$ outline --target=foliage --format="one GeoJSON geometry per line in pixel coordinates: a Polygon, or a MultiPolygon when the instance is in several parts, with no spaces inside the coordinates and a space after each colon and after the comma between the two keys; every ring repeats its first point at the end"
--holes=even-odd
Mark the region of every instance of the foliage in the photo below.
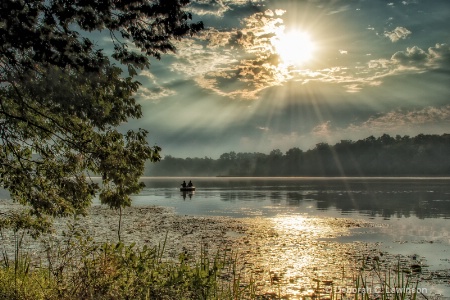
{"type": "MultiPolygon", "coordinates": [[[[200,255],[196,258],[182,252],[177,259],[169,259],[164,256],[165,241],[158,246],[138,248],[135,244],[127,245],[120,243],[97,243],[75,221],[67,226],[68,230],[63,235],[62,239],[50,237],[47,241],[47,261],[32,265],[29,255],[18,256],[18,263],[14,265],[0,264],[0,299],[22,300],[27,299],[47,300],[98,299],[247,299],[288,299],[279,288],[279,293],[266,293],[258,290],[252,278],[244,280],[238,270],[243,263],[238,261],[236,256],[229,252],[219,252],[213,255],[203,248],[200,255]]],[[[418,287],[421,276],[421,265],[407,262],[385,260],[379,255],[362,255],[360,265],[355,261],[354,269],[343,271],[341,277],[313,279],[317,284],[303,298],[320,299],[392,299],[403,300],[426,299],[427,289],[418,287]]],[[[266,283],[281,288],[278,282],[270,284],[268,279],[266,283]]]]}
{"type": "Polygon", "coordinates": [[[133,97],[140,84],[132,78],[137,74],[136,68],[149,67],[150,56],[160,58],[162,53],[175,50],[173,41],[196,33],[204,27],[202,23],[189,23],[192,16],[184,10],[189,0],[137,1],[3,0],[0,10],[0,186],[8,190],[13,200],[30,206],[32,215],[39,217],[45,215],[62,216],[85,212],[95,194],[99,192],[101,202],[116,209],[131,205],[130,194],[139,192],[143,185],[138,181],[147,160],[154,162],[160,159],[159,146],[148,146],[147,131],[142,129],[122,133],[117,127],[130,118],[142,117],[141,107],[133,97]],[[95,31],[100,35],[109,34],[114,47],[111,57],[96,46],[96,41],[86,37],[85,33],[95,31]],[[101,184],[90,179],[93,174],[102,176],[101,184]],[[128,75],[123,75],[121,66],[128,69],[128,75]],[[118,60],[120,67],[112,63],[111,58],[118,60]]]}
{"type": "Polygon", "coordinates": [[[0,299],[7,299],[106,299],[255,299],[253,283],[243,284],[236,270],[235,262],[229,254],[223,253],[210,256],[204,248],[199,257],[195,258],[182,253],[177,260],[164,258],[163,254],[165,242],[156,247],[146,247],[138,248],[135,244],[127,245],[119,242],[115,244],[108,243],[98,244],[75,222],[68,225],[68,229],[61,240],[48,239],[46,243],[47,247],[47,262],[35,268],[30,263],[28,257],[22,256],[18,258],[18,265],[22,265],[26,268],[4,264],[0,266],[0,299]]]}
{"type": "Polygon", "coordinates": [[[415,300],[418,296],[423,296],[426,300],[426,296],[422,292],[422,288],[419,288],[420,272],[417,271],[417,267],[407,268],[401,265],[400,261],[397,262],[397,265],[392,268],[383,268],[378,257],[373,258],[367,257],[363,262],[359,272],[355,279],[355,289],[357,292],[355,295],[355,299],[369,300],[374,298],[383,300],[388,299],[404,300],[407,299],[415,300]]]}
{"type": "Polygon", "coordinates": [[[256,153],[239,153],[231,152],[222,154],[219,159],[203,158],[190,158],[184,159],[167,156],[154,168],[146,170],[146,175],[151,176],[450,176],[450,159],[448,155],[450,151],[450,134],[436,135],[427,135],[421,134],[415,137],[403,136],[392,137],[385,134],[377,138],[372,136],[358,141],[343,140],[333,146],[326,143],[319,143],[312,149],[305,151],[298,148],[289,149],[284,155],[279,149],[272,150],[270,154],[256,153]]]}

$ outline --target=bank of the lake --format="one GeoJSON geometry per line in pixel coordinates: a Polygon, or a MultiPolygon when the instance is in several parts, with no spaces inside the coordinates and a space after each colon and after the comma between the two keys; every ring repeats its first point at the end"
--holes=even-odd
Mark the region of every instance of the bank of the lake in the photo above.
{"type": "MultiPolygon", "coordinates": [[[[218,251],[232,255],[239,264],[239,274],[248,282],[252,280],[260,293],[268,295],[286,295],[291,299],[316,294],[319,286],[322,292],[354,285],[356,270],[375,264],[384,271],[400,269],[400,274],[419,279],[421,287],[427,288],[426,296],[430,299],[441,294],[449,295],[450,263],[448,256],[450,237],[447,224],[450,213],[450,196],[449,178],[201,178],[142,178],[146,186],[140,194],[133,196],[133,205],[123,210],[121,234],[121,239],[127,246],[135,242],[137,248],[161,244],[166,240],[164,255],[165,259],[176,260],[181,253],[184,257],[199,258],[202,249],[213,255],[218,251]],[[194,194],[179,192],[179,185],[182,181],[192,179],[197,188],[194,194]]],[[[75,228],[82,229],[86,237],[92,237],[95,243],[118,242],[117,232],[119,217],[118,212],[99,205],[96,201],[88,216],[77,220],[75,228]]],[[[64,238],[61,231],[68,231],[67,220],[55,220],[55,235],[44,237],[55,245],[64,238]]],[[[31,254],[45,262],[45,246],[29,239],[26,244],[31,254]]],[[[0,203],[2,212],[19,207],[6,200],[0,203]]],[[[10,241],[1,245],[12,251],[14,243],[10,241]]]]}
{"type": "MultiPolygon", "coordinates": [[[[353,287],[356,272],[362,264],[377,258],[382,264],[384,269],[394,268],[401,258],[404,269],[410,268],[415,263],[412,257],[405,256],[401,257],[382,251],[377,243],[348,242],[344,243],[338,242],[339,238],[351,235],[353,230],[368,231],[375,226],[383,226],[368,221],[343,218],[319,218],[299,216],[283,216],[271,218],[245,218],[186,216],[176,215],[171,209],[152,206],[140,206],[123,209],[121,240],[126,244],[136,243],[136,247],[161,245],[165,242],[164,258],[177,259],[181,253],[193,258],[198,258],[202,249],[213,255],[217,252],[232,254],[239,266],[239,273],[244,281],[253,281],[259,293],[266,295],[282,295],[293,299],[316,294],[318,285],[338,288],[353,287]]],[[[96,205],[92,207],[88,216],[77,220],[59,219],[55,220],[55,233],[37,241],[27,238],[24,244],[25,250],[32,254],[34,262],[38,265],[45,263],[47,253],[44,249],[49,245],[57,245],[67,237],[67,224],[77,224],[75,228],[84,230],[86,236],[92,237],[95,243],[110,242],[117,242],[118,213],[105,207],[96,205]]],[[[20,207],[3,200],[0,204],[3,212],[20,207]]],[[[8,242],[4,239],[3,246],[10,254],[14,248],[13,239],[8,242]]],[[[425,284],[433,283],[433,275],[424,268],[422,272],[431,278],[425,284]]],[[[430,296],[440,292],[430,290],[430,296]]],[[[415,262],[420,261],[421,257],[414,257],[415,262]]]]}

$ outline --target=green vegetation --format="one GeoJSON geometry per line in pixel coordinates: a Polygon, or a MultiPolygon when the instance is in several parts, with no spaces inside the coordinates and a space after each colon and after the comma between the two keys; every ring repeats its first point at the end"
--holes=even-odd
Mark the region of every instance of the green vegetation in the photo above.
{"type": "Polygon", "coordinates": [[[28,207],[30,215],[40,220],[48,216],[65,216],[85,213],[95,194],[99,195],[101,202],[119,210],[131,204],[130,195],[139,192],[143,186],[139,181],[146,161],[157,162],[160,158],[160,147],[148,145],[146,130],[140,129],[124,133],[117,127],[131,118],[140,118],[142,114],[141,107],[133,97],[140,84],[135,78],[137,71],[150,66],[150,57],[160,58],[163,53],[176,51],[172,41],[194,35],[203,28],[203,23],[191,23],[191,14],[184,10],[190,1],[186,0],[145,1],[141,0],[133,1],[2,0],[0,13],[0,187],[7,189],[13,200],[28,207]],[[110,55],[98,46],[99,41],[108,41],[114,49],[110,55]],[[93,174],[102,176],[101,184],[90,179],[93,174]]]}
{"type": "Polygon", "coordinates": [[[390,299],[400,300],[411,299],[413,300],[422,297],[427,298],[424,292],[426,289],[419,288],[419,276],[417,276],[420,272],[417,267],[412,266],[402,266],[399,261],[395,267],[386,269],[382,267],[379,257],[368,257],[363,262],[359,274],[356,276],[354,289],[356,290],[355,299],[367,300],[376,298],[381,300],[390,299]]]}
{"type": "MultiPolygon", "coordinates": [[[[74,223],[68,225],[68,230],[63,236],[62,240],[49,240],[46,244],[46,261],[33,262],[28,254],[21,251],[21,237],[25,230],[12,231],[17,243],[15,243],[14,260],[10,260],[7,251],[3,249],[3,257],[0,268],[0,299],[16,300],[29,299],[37,300],[64,299],[200,299],[249,299],[255,297],[252,281],[244,284],[236,270],[231,253],[223,253],[210,256],[204,248],[199,257],[191,257],[182,253],[177,260],[163,259],[165,242],[157,247],[150,248],[145,246],[139,249],[133,244],[127,246],[120,242],[115,244],[108,243],[98,244],[74,223]]],[[[2,228],[2,239],[8,234],[8,229],[2,228]]]]}
{"type": "MultiPolygon", "coordinates": [[[[164,244],[154,248],[139,248],[121,243],[98,244],[83,232],[70,225],[62,242],[48,244],[46,255],[38,261],[23,249],[23,237],[28,234],[37,237],[49,230],[51,223],[47,217],[55,217],[85,214],[94,196],[98,194],[102,203],[119,210],[131,204],[130,195],[139,192],[143,186],[139,181],[146,161],[159,162],[161,147],[148,145],[146,130],[122,132],[117,127],[131,118],[141,118],[141,107],[133,97],[140,84],[135,79],[138,69],[149,67],[149,57],[160,58],[163,53],[176,50],[171,41],[194,35],[204,28],[202,23],[190,23],[192,16],[184,10],[190,0],[133,1],[3,0],[0,6],[0,186],[10,192],[12,200],[26,206],[30,210],[1,214],[0,225],[2,238],[10,232],[14,242],[13,252],[3,248],[0,269],[0,299],[16,300],[43,299],[257,299],[251,279],[242,279],[230,254],[220,254],[210,257],[204,251],[197,259],[181,255],[178,260],[163,259],[164,244]],[[101,41],[105,33],[115,47],[110,57],[88,36],[95,36],[94,31],[101,41]],[[92,174],[101,175],[101,185],[89,179],[92,174]]],[[[270,163],[265,165],[266,156],[257,155],[247,161],[246,155],[225,154],[220,160],[228,169],[218,169],[220,175],[266,175],[281,174],[283,154],[275,149],[268,157],[270,163]],[[245,173],[236,167],[251,171],[245,173]],[[255,167],[265,167],[261,171],[255,167]]],[[[326,159],[336,146],[318,145],[311,164],[319,162],[322,170],[328,166],[326,159]]],[[[291,149],[285,155],[299,163],[308,160],[299,149],[291,149]]],[[[295,163],[288,171],[297,170],[295,163]]],[[[444,145],[441,151],[448,152],[444,145]]],[[[118,231],[120,241],[120,221],[118,231]]]]}
{"type": "MultiPolygon", "coordinates": [[[[4,249],[0,267],[0,299],[16,300],[91,299],[214,299],[290,299],[281,293],[281,286],[274,280],[270,286],[279,293],[266,293],[259,291],[251,278],[242,276],[239,270],[243,263],[236,260],[237,255],[224,251],[212,254],[203,248],[199,257],[192,257],[182,252],[177,259],[169,259],[164,257],[165,242],[156,247],[138,247],[121,243],[96,243],[75,222],[68,225],[62,239],[47,239],[45,255],[39,260],[21,251],[21,242],[15,244],[14,261],[8,259],[8,254],[4,249]]],[[[402,300],[426,297],[422,289],[418,287],[420,270],[417,266],[396,265],[391,267],[378,257],[363,257],[359,271],[348,270],[342,273],[342,278],[331,280],[316,280],[317,286],[306,295],[304,299],[361,299],[402,300]]],[[[25,230],[13,231],[15,237],[21,237],[25,230]]],[[[12,232],[2,228],[2,238],[12,232]]],[[[357,264],[355,257],[355,269],[357,264]]]]}
{"type": "Polygon", "coordinates": [[[231,152],[222,154],[219,159],[203,158],[188,158],[184,159],[167,156],[157,165],[146,170],[145,175],[150,176],[450,176],[450,134],[436,135],[428,135],[420,134],[415,137],[403,136],[392,137],[386,134],[376,138],[372,136],[358,141],[343,140],[335,145],[324,143],[318,143],[314,149],[303,151],[298,148],[291,148],[284,154],[278,149],[272,151],[268,154],[258,153],[239,153],[231,152]]]}

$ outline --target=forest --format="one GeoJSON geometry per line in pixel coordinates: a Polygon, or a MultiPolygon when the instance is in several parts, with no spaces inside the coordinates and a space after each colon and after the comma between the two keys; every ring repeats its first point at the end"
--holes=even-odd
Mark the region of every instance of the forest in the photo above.
{"type": "Polygon", "coordinates": [[[397,135],[393,137],[387,134],[377,137],[371,136],[357,141],[343,140],[333,145],[326,143],[317,143],[313,149],[304,151],[297,147],[292,148],[284,153],[278,149],[274,149],[268,154],[255,152],[251,153],[238,153],[234,152],[224,153],[216,160],[208,157],[200,158],[178,158],[168,155],[156,164],[146,165],[145,176],[282,176],[450,176],[450,134],[437,135],[421,134],[414,137],[397,135]]]}

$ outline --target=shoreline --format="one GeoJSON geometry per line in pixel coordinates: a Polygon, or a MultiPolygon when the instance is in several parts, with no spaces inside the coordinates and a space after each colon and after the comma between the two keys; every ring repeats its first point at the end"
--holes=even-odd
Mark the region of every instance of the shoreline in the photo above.
{"type": "MultiPolygon", "coordinates": [[[[122,210],[121,240],[126,246],[135,243],[138,248],[145,246],[152,247],[165,244],[163,255],[166,259],[177,260],[181,253],[195,259],[205,250],[211,257],[218,253],[223,253],[236,260],[239,268],[239,273],[244,281],[253,280],[258,290],[267,294],[282,290],[284,294],[292,296],[297,293],[310,293],[314,288],[315,280],[329,281],[331,277],[336,279],[345,267],[350,275],[361,252],[367,253],[372,247],[351,244],[343,245],[331,239],[350,233],[351,228],[371,227],[369,222],[346,219],[301,217],[279,218],[238,218],[213,216],[209,217],[178,215],[172,209],[155,206],[131,206],[122,210]]],[[[93,205],[86,217],[79,217],[76,221],[70,218],[54,219],[54,233],[44,238],[56,245],[66,237],[68,220],[77,230],[81,230],[96,243],[118,243],[117,229],[119,217],[118,212],[101,205],[93,205]]],[[[47,254],[42,242],[27,238],[25,251],[31,253],[37,260],[36,265],[41,264],[47,254]]],[[[19,210],[21,205],[14,204],[15,208],[0,200],[0,205],[19,210]]],[[[9,250],[12,254],[14,242],[10,241],[9,250]]],[[[349,281],[351,277],[341,279],[349,281]]]]}
{"type": "MultiPolygon", "coordinates": [[[[135,243],[137,247],[154,247],[163,244],[166,239],[163,258],[177,260],[181,253],[195,259],[204,251],[213,257],[217,252],[226,254],[236,259],[243,281],[253,280],[259,292],[268,295],[279,292],[290,297],[297,295],[310,295],[318,284],[332,283],[341,286],[351,286],[356,271],[366,259],[381,259],[384,268],[395,267],[400,257],[380,250],[380,244],[360,242],[342,243],[337,241],[339,237],[351,235],[353,229],[368,231],[374,226],[371,222],[346,218],[320,218],[304,216],[282,216],[271,218],[240,218],[209,216],[208,217],[177,215],[173,209],[154,206],[133,206],[123,209],[122,214],[121,240],[126,246],[135,243]]],[[[119,216],[118,212],[101,205],[93,205],[87,216],[71,222],[78,229],[82,229],[96,243],[118,243],[117,233],[119,216]]],[[[54,226],[56,232],[46,237],[55,241],[61,241],[64,237],[63,232],[67,232],[67,223],[71,218],[55,219],[54,226]]],[[[46,254],[42,242],[27,238],[25,250],[42,259],[46,254]]],[[[14,209],[21,208],[18,204],[9,205],[4,201],[0,201],[0,207],[14,209]]],[[[13,242],[3,246],[13,250],[13,242]]],[[[404,263],[409,264],[406,256],[404,263]]]]}

